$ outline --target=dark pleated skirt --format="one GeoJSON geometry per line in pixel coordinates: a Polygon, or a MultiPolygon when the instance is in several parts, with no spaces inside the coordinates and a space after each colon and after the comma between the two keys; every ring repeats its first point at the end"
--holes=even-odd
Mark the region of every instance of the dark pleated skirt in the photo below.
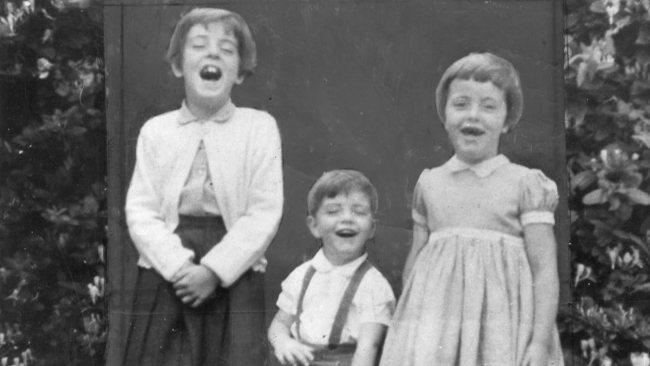
{"type": "MultiPolygon", "coordinates": [[[[228,288],[217,287],[215,296],[199,307],[194,308],[184,305],[176,295],[171,283],[166,281],[152,269],[139,268],[138,277],[124,365],[130,366],[220,366],[263,365],[266,352],[265,345],[263,276],[250,270],[228,288]]],[[[223,238],[226,232],[222,219],[218,217],[195,217],[181,216],[179,225],[176,231],[185,247],[194,250],[196,262],[223,238]]]]}

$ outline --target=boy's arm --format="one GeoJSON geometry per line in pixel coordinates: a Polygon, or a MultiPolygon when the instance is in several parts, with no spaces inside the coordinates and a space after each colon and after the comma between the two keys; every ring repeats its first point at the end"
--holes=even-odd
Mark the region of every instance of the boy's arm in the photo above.
{"type": "Polygon", "coordinates": [[[378,364],[379,360],[379,356],[381,353],[381,349],[386,332],[387,326],[380,323],[363,323],[360,327],[359,335],[357,342],[356,350],[353,357],[352,366],[374,366],[378,364]]]}
{"type": "Polygon", "coordinates": [[[419,253],[428,240],[429,233],[427,228],[419,223],[415,223],[413,227],[413,236],[411,248],[407,258],[402,276],[402,284],[404,285],[408,279],[414,265],[416,259],[419,253]]]}
{"type": "Polygon", "coordinates": [[[162,197],[158,197],[150,178],[161,173],[155,169],[156,163],[149,146],[154,142],[149,142],[144,128],[142,129],[138,138],[136,153],[136,162],[132,179],[127,193],[125,211],[128,228],[131,238],[140,255],[146,258],[156,271],[168,281],[185,265],[193,258],[193,252],[182,246],[180,238],[166,228],[161,211],[161,205],[162,197]]]}
{"type": "Polygon", "coordinates": [[[279,132],[274,119],[270,115],[265,114],[269,120],[265,121],[257,130],[253,141],[249,142],[254,150],[251,161],[252,167],[252,176],[248,187],[243,187],[247,196],[247,208],[244,214],[229,228],[228,232],[221,242],[213,248],[202,258],[201,263],[214,271],[221,280],[223,288],[230,286],[262,256],[276,233],[282,215],[283,199],[283,183],[281,145],[279,132]]]}
{"type": "Polygon", "coordinates": [[[282,365],[298,363],[302,365],[308,366],[313,359],[312,348],[297,341],[291,336],[290,329],[295,320],[294,316],[280,309],[275,316],[268,330],[268,339],[273,348],[275,355],[282,365]]]}

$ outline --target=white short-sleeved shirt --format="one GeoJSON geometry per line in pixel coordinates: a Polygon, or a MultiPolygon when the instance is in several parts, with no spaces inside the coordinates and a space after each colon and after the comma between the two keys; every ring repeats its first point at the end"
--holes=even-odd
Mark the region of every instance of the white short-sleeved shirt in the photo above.
{"type": "MultiPolygon", "coordinates": [[[[311,260],[304,263],[295,269],[282,283],[282,291],[277,301],[277,306],[287,313],[295,316],[297,312],[298,301],[307,269],[311,266],[316,270],[303,299],[303,309],[300,319],[300,332],[301,340],[308,343],[320,345],[327,345],[336,313],[344,293],[355,271],[367,258],[367,253],[351,262],[341,266],[335,266],[327,260],[321,249],[311,260]]],[[[353,299],[341,336],[341,343],[355,343],[359,333],[360,325],[364,323],[376,323],[388,325],[395,307],[395,298],[389,283],[377,269],[372,267],[364,276],[353,299]]],[[[298,338],[295,322],[291,330],[294,337],[298,338]]]]}

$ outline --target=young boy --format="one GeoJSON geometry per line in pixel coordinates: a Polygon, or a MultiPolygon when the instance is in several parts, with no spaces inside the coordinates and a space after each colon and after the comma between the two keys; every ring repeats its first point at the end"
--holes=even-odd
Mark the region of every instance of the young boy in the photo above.
{"type": "Polygon", "coordinates": [[[131,324],[124,365],[260,365],[264,363],[263,326],[264,322],[263,279],[261,275],[265,268],[264,252],[275,234],[282,213],[283,197],[280,138],[275,120],[268,113],[252,109],[235,107],[231,100],[231,90],[252,73],[256,63],[255,45],[248,26],[240,16],[227,10],[202,8],[190,11],[181,18],[172,35],[167,55],[173,74],[184,81],[185,99],[181,108],[152,118],[145,123],[138,138],[135,168],[126,201],[126,217],[130,235],[139,254],[139,270],[131,324]]]}
{"type": "Polygon", "coordinates": [[[323,365],[373,365],[377,363],[382,342],[395,305],[395,300],[391,287],[381,273],[367,261],[366,245],[373,238],[375,231],[375,218],[378,198],[375,188],[365,176],[356,171],[340,170],[325,173],[315,184],[309,192],[307,225],[313,236],[322,242],[322,247],[312,259],[296,268],[282,284],[282,291],[277,302],[279,309],[268,331],[268,336],[277,358],[282,364],[323,365]]]}

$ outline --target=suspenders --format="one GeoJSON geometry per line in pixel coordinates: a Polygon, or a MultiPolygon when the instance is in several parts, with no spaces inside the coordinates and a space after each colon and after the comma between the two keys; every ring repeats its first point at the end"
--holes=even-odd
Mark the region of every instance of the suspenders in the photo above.
{"type": "MultiPolygon", "coordinates": [[[[328,342],[328,346],[330,349],[339,345],[344,325],[354,296],[365,274],[372,266],[370,262],[366,260],[357,268],[350,281],[344,293],[335,317],[328,342]]],[[[307,289],[315,272],[314,266],[309,266],[303,280],[302,287],[298,301],[297,308],[297,327],[296,327],[298,338],[301,339],[300,330],[300,319],[303,309],[303,302],[305,295],[307,289]]]]}

